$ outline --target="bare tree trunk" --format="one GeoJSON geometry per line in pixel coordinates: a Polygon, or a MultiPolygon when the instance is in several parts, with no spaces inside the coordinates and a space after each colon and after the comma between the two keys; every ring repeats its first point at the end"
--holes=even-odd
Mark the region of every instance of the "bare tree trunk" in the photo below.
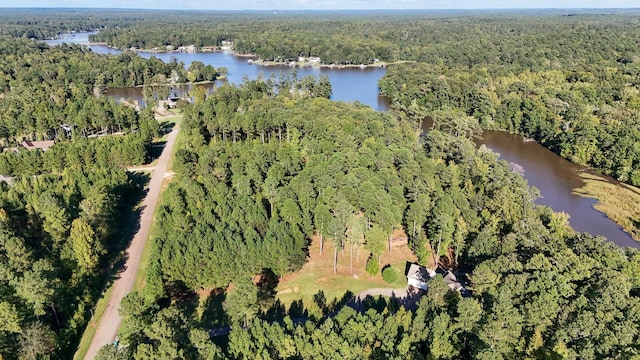
{"type": "Polygon", "coordinates": [[[439,249],[441,242],[442,235],[442,231],[440,231],[439,236],[438,244],[436,250],[436,257],[435,261],[437,267],[439,263],[439,249]]]}
{"type": "Polygon", "coordinates": [[[337,259],[338,251],[338,247],[337,244],[334,248],[334,274],[337,273],[337,259]]]}
{"type": "Polygon", "coordinates": [[[390,254],[391,250],[391,234],[389,234],[388,237],[388,251],[390,254]]]}
{"type": "Polygon", "coordinates": [[[323,236],[322,232],[319,233],[320,243],[320,256],[322,256],[323,248],[323,236]]]}
{"type": "Polygon", "coordinates": [[[59,319],[57,313],[57,312],[53,303],[51,305],[57,325],[60,325],[59,319]]]}
{"type": "Polygon", "coordinates": [[[416,220],[414,220],[413,223],[413,228],[412,232],[413,232],[411,239],[411,247],[413,250],[413,245],[415,240],[416,232],[416,220]]]}
{"type": "Polygon", "coordinates": [[[458,246],[456,246],[455,253],[455,266],[457,269],[458,261],[458,254],[459,256],[458,246]]]}
{"type": "Polygon", "coordinates": [[[350,257],[350,271],[352,275],[353,273],[353,248],[354,246],[352,242],[351,246],[350,257]]]}

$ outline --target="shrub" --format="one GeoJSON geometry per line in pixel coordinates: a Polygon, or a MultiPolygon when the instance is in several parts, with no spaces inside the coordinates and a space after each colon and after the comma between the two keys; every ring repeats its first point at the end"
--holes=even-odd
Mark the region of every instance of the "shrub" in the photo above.
{"type": "Polygon", "coordinates": [[[378,262],[377,257],[373,256],[370,256],[367,262],[366,266],[366,270],[371,276],[376,275],[379,271],[379,266],[378,262]]]}
{"type": "Polygon", "coordinates": [[[388,283],[392,283],[396,282],[398,278],[398,274],[396,270],[392,267],[388,265],[383,268],[382,275],[383,280],[388,283]]]}

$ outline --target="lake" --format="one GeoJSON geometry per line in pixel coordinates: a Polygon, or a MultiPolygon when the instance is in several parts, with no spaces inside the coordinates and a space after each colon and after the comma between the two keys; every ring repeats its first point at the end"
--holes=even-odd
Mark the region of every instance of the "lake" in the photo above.
{"type": "MultiPolygon", "coordinates": [[[[549,206],[556,211],[570,214],[570,225],[578,231],[604,236],[620,246],[640,248],[640,243],[635,241],[616,224],[603,214],[592,207],[597,201],[572,194],[572,190],[585,184],[579,174],[588,170],[562,158],[535,142],[525,142],[521,136],[493,131],[484,131],[482,140],[478,142],[499,153],[501,157],[509,162],[520,165],[529,184],[539,189],[542,196],[537,203],[549,206]]],[[[378,94],[378,81],[385,73],[385,68],[348,68],[344,69],[332,68],[306,67],[293,69],[287,66],[261,66],[249,63],[247,58],[235,56],[227,52],[201,53],[156,53],[138,52],[140,56],[147,58],[154,56],[167,62],[173,58],[184,63],[187,68],[192,61],[198,61],[216,67],[226,67],[228,71],[228,81],[234,84],[241,84],[244,78],[255,79],[259,76],[266,77],[296,70],[298,77],[310,75],[326,75],[332,83],[333,92],[332,99],[339,101],[357,101],[370,106],[379,111],[389,110],[389,99],[378,94]]],[[[128,89],[110,89],[109,94],[117,98],[142,100],[142,88],[130,88],[128,89]]],[[[104,54],[118,54],[122,52],[102,45],[88,45],[94,52],[104,54]]],[[[66,42],[83,43],[88,42],[88,34],[66,35],[66,42]]],[[[53,45],[65,42],[65,38],[48,42],[53,45]]]]}
{"type": "MultiPolygon", "coordinates": [[[[378,94],[378,81],[385,73],[385,69],[380,67],[352,68],[343,69],[320,67],[300,67],[292,68],[286,65],[268,66],[249,64],[249,58],[235,56],[228,52],[186,53],[173,52],[169,53],[160,53],[138,52],[139,55],[146,58],[155,57],[169,63],[174,58],[179,62],[183,62],[187,68],[194,61],[199,61],[207,65],[211,65],[216,68],[223,67],[228,68],[227,81],[233,84],[242,84],[245,77],[252,80],[261,77],[266,79],[273,75],[277,77],[281,74],[296,71],[298,78],[310,75],[315,76],[326,75],[331,82],[333,91],[332,100],[352,102],[357,101],[371,106],[378,111],[389,110],[389,98],[378,94]]],[[[90,47],[95,53],[108,54],[120,53],[120,51],[101,45],[91,45],[90,47]]],[[[113,89],[113,95],[119,98],[118,89],[113,89]]],[[[141,90],[138,98],[131,98],[138,101],[142,99],[141,90]]]]}

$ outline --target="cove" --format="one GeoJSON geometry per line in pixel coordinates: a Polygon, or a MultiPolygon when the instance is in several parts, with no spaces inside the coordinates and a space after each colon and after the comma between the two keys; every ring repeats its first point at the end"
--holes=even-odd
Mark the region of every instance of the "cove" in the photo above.
{"type": "MultiPolygon", "coordinates": [[[[536,202],[550,207],[555,211],[568,213],[570,217],[570,225],[577,231],[604,236],[609,240],[622,247],[640,248],[640,244],[602,213],[592,207],[598,201],[572,194],[574,188],[581,187],[584,183],[579,174],[589,170],[566,160],[535,142],[527,142],[520,136],[502,132],[485,130],[477,145],[485,145],[499,154],[502,159],[522,167],[523,175],[530,185],[539,189],[541,196],[536,202]]],[[[262,66],[250,64],[247,58],[234,56],[227,52],[204,53],[159,53],[137,52],[141,56],[147,58],[153,56],[167,62],[174,58],[188,67],[194,60],[216,67],[227,67],[229,76],[225,81],[235,84],[241,84],[245,78],[255,79],[261,76],[266,79],[273,74],[277,77],[281,73],[296,71],[298,77],[326,75],[331,82],[333,90],[332,100],[352,102],[356,101],[370,106],[379,111],[388,111],[390,104],[388,98],[378,94],[378,81],[386,73],[384,68],[348,68],[344,69],[311,67],[293,68],[286,66],[262,66]]],[[[126,88],[124,89],[110,89],[109,94],[117,98],[142,100],[142,88],[126,88]]],[[[79,33],[71,37],[50,41],[52,45],[63,42],[88,43],[88,34],[79,33]]],[[[121,51],[102,45],[88,45],[92,51],[102,54],[119,54],[121,51]]]]}

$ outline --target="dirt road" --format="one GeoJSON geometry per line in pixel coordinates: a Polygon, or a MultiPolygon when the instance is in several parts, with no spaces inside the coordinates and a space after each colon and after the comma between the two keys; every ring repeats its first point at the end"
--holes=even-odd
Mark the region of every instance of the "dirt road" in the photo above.
{"type": "Polygon", "coordinates": [[[121,323],[121,319],[118,310],[121,299],[132,290],[144,246],[149,234],[149,230],[160,193],[163,181],[175,142],[179,130],[176,126],[168,136],[166,144],[159,158],[150,181],[147,194],[143,201],[139,227],[127,251],[126,265],[113,284],[113,289],[109,303],[96,330],[90,346],[84,358],[86,360],[93,360],[98,351],[102,346],[113,342],[121,323]]]}

